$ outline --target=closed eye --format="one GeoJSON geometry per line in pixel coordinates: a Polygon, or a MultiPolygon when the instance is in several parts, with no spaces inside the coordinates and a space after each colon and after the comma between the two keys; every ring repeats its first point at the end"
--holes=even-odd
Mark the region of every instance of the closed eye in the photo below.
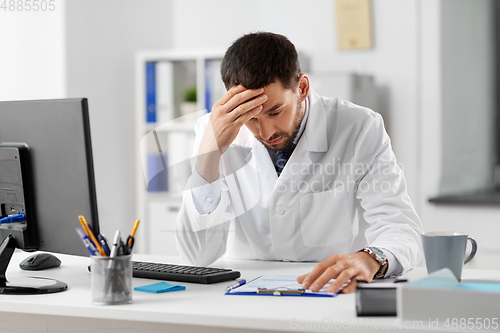
{"type": "Polygon", "coordinates": [[[270,116],[276,116],[280,114],[282,110],[279,110],[272,113],[267,114],[270,116]]]}

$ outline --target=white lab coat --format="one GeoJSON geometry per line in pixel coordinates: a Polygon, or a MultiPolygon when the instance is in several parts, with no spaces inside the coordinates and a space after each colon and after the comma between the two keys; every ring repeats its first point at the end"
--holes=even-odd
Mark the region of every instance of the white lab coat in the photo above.
{"type": "MultiPolygon", "coordinates": [[[[223,255],[230,258],[295,261],[321,261],[336,253],[352,253],[368,245],[387,249],[397,258],[405,273],[419,262],[421,255],[420,237],[422,225],[407,194],[405,179],[394,155],[380,115],[372,111],[341,99],[321,97],[311,90],[309,116],[305,130],[279,178],[267,150],[244,125],[230,147],[221,157],[219,182],[222,190],[217,208],[209,214],[199,214],[193,202],[190,181],[183,194],[183,203],[176,222],[177,247],[182,257],[192,264],[204,266],[211,264],[223,255]]],[[[197,121],[194,152],[198,151],[199,144],[209,120],[209,114],[197,121]]]]}

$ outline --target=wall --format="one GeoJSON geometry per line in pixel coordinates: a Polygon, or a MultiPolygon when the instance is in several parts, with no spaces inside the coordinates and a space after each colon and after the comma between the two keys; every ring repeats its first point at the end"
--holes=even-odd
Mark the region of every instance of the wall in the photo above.
{"type": "Polygon", "coordinates": [[[455,193],[492,187],[493,171],[496,160],[494,150],[494,115],[493,111],[494,97],[493,85],[495,69],[493,43],[492,2],[488,0],[475,1],[465,0],[443,0],[442,4],[441,17],[441,40],[442,100],[442,109],[443,163],[441,193],[455,193]]]}
{"type": "MultiPolygon", "coordinates": [[[[479,138],[475,138],[464,132],[455,132],[455,135],[463,134],[458,144],[468,145],[467,140],[483,140],[483,135],[487,135],[490,130],[488,123],[487,110],[482,110],[475,106],[475,102],[484,106],[487,98],[483,97],[483,101],[477,101],[475,92],[463,91],[471,77],[464,74],[459,79],[465,83],[452,82],[458,76],[448,77],[445,63],[452,60],[442,49],[447,43],[441,40],[450,36],[449,25],[461,25],[460,31],[477,34],[476,30],[478,22],[488,21],[488,0],[445,1],[422,1],[419,11],[420,39],[420,66],[419,96],[422,126],[419,133],[420,141],[421,171],[420,175],[422,190],[419,200],[422,204],[421,216],[426,230],[451,230],[467,232],[477,240],[479,245],[478,256],[494,253],[500,255],[500,244],[497,237],[500,232],[500,208],[495,206],[486,207],[439,205],[429,203],[428,199],[441,193],[441,172],[444,168],[443,156],[447,156],[444,151],[450,144],[449,138],[444,135],[445,122],[454,120],[453,113],[458,104],[453,104],[454,99],[460,101],[464,94],[471,100],[465,103],[467,109],[478,117],[479,125],[477,131],[479,138]],[[460,8],[454,8],[455,12],[467,13],[467,19],[451,21],[450,12],[453,5],[465,7],[471,5],[468,11],[462,12],[460,8]],[[478,7],[483,11],[477,12],[478,7]]],[[[471,57],[469,63],[461,66],[478,66],[476,57],[471,57]]],[[[472,41],[474,46],[484,42],[476,39],[472,41]]],[[[466,39],[471,38],[466,34],[461,38],[466,39]]],[[[483,96],[488,89],[479,92],[483,96]]],[[[462,45],[466,50],[474,49],[462,45]]],[[[467,177],[469,173],[463,173],[463,177],[467,177]]],[[[491,262],[487,267],[494,267],[491,262]]],[[[463,111],[455,111],[463,115],[463,111]]],[[[461,153],[457,152],[460,158],[461,153]]]]}
{"type": "Polygon", "coordinates": [[[135,217],[135,177],[134,86],[134,54],[137,50],[165,48],[170,47],[171,23],[170,17],[171,5],[170,1],[152,0],[143,1],[121,0],[98,1],[94,0],[72,0],[67,3],[66,19],[67,33],[67,97],[87,97],[89,101],[97,193],[101,229],[105,235],[113,235],[116,228],[120,228],[124,232],[132,228],[135,217]]]}
{"type": "Polygon", "coordinates": [[[2,34],[0,49],[0,101],[13,100],[63,98],[66,92],[65,67],[65,31],[64,27],[65,3],[58,0],[54,11],[15,11],[5,10],[0,10],[0,30],[2,34]]]}

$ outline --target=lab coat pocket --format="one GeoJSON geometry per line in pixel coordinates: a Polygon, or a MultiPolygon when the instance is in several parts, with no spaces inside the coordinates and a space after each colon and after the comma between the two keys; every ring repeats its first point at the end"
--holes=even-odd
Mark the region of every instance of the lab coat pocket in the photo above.
{"type": "Polygon", "coordinates": [[[302,195],[299,200],[300,220],[300,225],[301,233],[304,245],[308,247],[320,247],[329,246],[351,242],[353,234],[351,216],[343,183],[330,190],[324,192],[310,193],[302,195]]]}

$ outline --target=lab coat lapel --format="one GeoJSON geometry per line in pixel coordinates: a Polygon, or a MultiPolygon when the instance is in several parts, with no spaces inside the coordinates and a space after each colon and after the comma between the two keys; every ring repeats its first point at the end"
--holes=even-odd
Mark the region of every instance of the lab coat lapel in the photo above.
{"type": "Polygon", "coordinates": [[[305,140],[308,152],[315,152],[324,153],[328,151],[327,126],[326,112],[323,105],[323,101],[319,95],[315,91],[311,90],[309,95],[310,97],[310,112],[308,121],[303,135],[305,140]]]}
{"type": "Polygon", "coordinates": [[[328,151],[326,112],[322,103],[321,97],[311,89],[309,94],[310,102],[309,118],[308,118],[304,132],[295,149],[282,172],[280,176],[277,180],[274,186],[273,192],[281,186],[286,186],[285,184],[295,175],[305,168],[309,168],[313,162],[312,156],[317,153],[324,153],[328,151]]]}

